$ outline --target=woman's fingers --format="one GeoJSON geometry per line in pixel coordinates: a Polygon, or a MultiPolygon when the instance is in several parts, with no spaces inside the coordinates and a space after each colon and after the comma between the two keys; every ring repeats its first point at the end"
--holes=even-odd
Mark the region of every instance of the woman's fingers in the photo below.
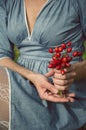
{"type": "Polygon", "coordinates": [[[53,82],[56,89],[58,90],[62,90],[63,91],[69,89],[69,88],[71,84],[74,80],[75,79],[65,80],[58,80],[54,78],[53,77],[53,82]]]}
{"type": "Polygon", "coordinates": [[[45,88],[45,87],[42,87],[43,88],[39,87],[38,92],[39,92],[39,95],[41,99],[43,99],[43,100],[51,101],[51,102],[69,102],[70,101],[70,102],[73,102],[75,100],[73,98],[74,95],[73,94],[69,94],[67,96],[59,95],[59,94],[57,94],[58,93],[58,90],[56,89],[56,92],[55,89],[53,90],[52,88],[53,88],[53,86],[50,87],[49,85],[48,87],[45,88]],[[46,88],[48,88],[47,90],[46,88]],[[53,93],[51,91],[53,91],[53,93]],[[55,92],[54,91],[55,91],[55,92]]]}
{"type": "Polygon", "coordinates": [[[57,73],[57,71],[54,75],[54,78],[58,79],[62,79],[62,80],[74,78],[76,75],[77,74],[73,71],[74,72],[65,73],[63,76],[61,73],[57,73]]]}
{"type": "Polygon", "coordinates": [[[74,93],[70,93],[66,95],[61,95],[61,96],[57,94],[54,94],[54,96],[58,98],[62,98],[63,100],[66,99],[69,101],[67,102],[74,102],[75,100],[75,94],[74,93]]]}
{"type": "Polygon", "coordinates": [[[61,98],[63,97],[59,96],[57,97],[52,94],[48,94],[47,91],[43,96],[42,98],[45,100],[53,102],[69,102],[69,99],[65,97],[61,98]]]}
{"type": "Polygon", "coordinates": [[[59,90],[63,91],[69,89],[69,86],[68,85],[66,86],[54,85],[56,89],[57,87],[57,90],[59,90]]]}
{"type": "Polygon", "coordinates": [[[44,87],[48,90],[53,93],[57,93],[57,88],[56,90],[55,85],[54,87],[51,83],[47,82],[46,83],[44,87]]]}
{"type": "Polygon", "coordinates": [[[53,78],[53,81],[54,85],[64,86],[68,86],[70,84],[74,82],[74,79],[63,80],[59,79],[53,78]]]}
{"type": "MultiPolygon", "coordinates": [[[[73,65],[69,66],[71,67],[64,68],[65,73],[69,73],[70,72],[75,71],[76,67],[73,65]]],[[[56,69],[54,69],[54,72],[59,73],[61,73],[61,71],[56,69]]]]}
{"type": "Polygon", "coordinates": [[[70,102],[74,102],[75,100],[75,94],[73,93],[69,93],[71,94],[67,94],[68,98],[70,102]]]}
{"type": "Polygon", "coordinates": [[[76,75],[77,74],[73,71],[70,70],[72,70],[69,66],[69,70],[67,69],[65,70],[65,74],[63,75],[58,71],[60,70],[54,70],[55,72],[53,79],[54,86],[59,90],[63,90],[68,89],[70,85],[74,82],[74,78],[76,75]]]}
{"type": "Polygon", "coordinates": [[[53,76],[55,72],[54,73],[54,69],[52,69],[52,70],[45,74],[45,75],[47,78],[53,76]]]}
{"type": "Polygon", "coordinates": [[[75,93],[68,93],[67,96],[70,97],[75,97],[75,93]]]}

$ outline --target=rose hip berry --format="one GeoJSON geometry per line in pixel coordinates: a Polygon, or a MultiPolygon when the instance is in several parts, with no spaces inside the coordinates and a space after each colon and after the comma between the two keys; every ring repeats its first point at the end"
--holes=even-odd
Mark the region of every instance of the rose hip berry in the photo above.
{"type": "Polygon", "coordinates": [[[67,58],[65,57],[63,57],[62,60],[63,63],[66,63],[67,62],[67,58]]]}
{"type": "Polygon", "coordinates": [[[53,49],[51,48],[50,47],[48,51],[51,53],[53,53],[53,49]]]}
{"type": "Polygon", "coordinates": [[[78,52],[78,56],[82,56],[84,54],[82,52],[78,52]]]}
{"type": "Polygon", "coordinates": [[[68,48],[67,51],[69,54],[72,50],[72,48],[68,48]]]}
{"type": "Polygon", "coordinates": [[[78,56],[78,52],[76,50],[73,54],[74,57],[78,56]]]}
{"type": "Polygon", "coordinates": [[[57,68],[55,69],[60,70],[61,69],[61,65],[59,65],[55,67],[57,68]]]}
{"type": "Polygon", "coordinates": [[[63,48],[61,47],[59,47],[59,52],[62,52],[63,50],[63,48]]]}
{"type": "Polygon", "coordinates": [[[66,49],[66,44],[64,43],[61,45],[62,49],[66,49]]]}
{"type": "Polygon", "coordinates": [[[61,66],[61,68],[65,68],[66,67],[66,63],[62,63],[61,66]]]}
{"type": "Polygon", "coordinates": [[[68,41],[67,46],[71,46],[72,44],[73,43],[69,42],[68,41]]]}
{"type": "Polygon", "coordinates": [[[53,68],[53,65],[52,64],[48,64],[48,68],[53,68]]]}
{"type": "Polygon", "coordinates": [[[56,53],[56,57],[60,57],[61,55],[61,53],[56,53]]]}
{"type": "Polygon", "coordinates": [[[67,62],[68,62],[72,61],[72,57],[67,57],[67,62]]]}
{"type": "Polygon", "coordinates": [[[54,50],[56,53],[59,52],[59,48],[57,47],[56,46],[54,50]]]}
{"type": "Polygon", "coordinates": [[[65,73],[65,71],[63,70],[61,70],[61,74],[64,75],[65,73]]]}

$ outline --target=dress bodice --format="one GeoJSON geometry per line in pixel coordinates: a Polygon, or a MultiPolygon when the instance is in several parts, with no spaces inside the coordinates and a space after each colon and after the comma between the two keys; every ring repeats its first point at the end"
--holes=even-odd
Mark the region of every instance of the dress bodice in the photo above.
{"type": "Polygon", "coordinates": [[[84,35],[82,29],[82,28],[78,14],[75,9],[73,5],[73,0],[62,0],[64,1],[58,0],[49,0],[44,6],[39,13],[35,22],[35,23],[32,34],[30,36],[29,30],[26,25],[25,12],[24,0],[18,0],[20,1],[15,0],[13,7],[11,4],[10,10],[8,14],[8,22],[7,26],[8,38],[14,43],[18,46],[18,48],[26,47],[26,51],[28,47],[28,52],[30,49],[35,50],[35,49],[39,50],[41,49],[45,51],[47,48],[52,47],[58,46],[62,43],[66,42],[71,41],[72,43],[73,48],[83,49],[83,45],[82,44],[84,40],[84,35]],[[25,39],[28,39],[28,42],[23,43],[25,39]],[[32,43],[32,47],[31,45],[32,43]]]}

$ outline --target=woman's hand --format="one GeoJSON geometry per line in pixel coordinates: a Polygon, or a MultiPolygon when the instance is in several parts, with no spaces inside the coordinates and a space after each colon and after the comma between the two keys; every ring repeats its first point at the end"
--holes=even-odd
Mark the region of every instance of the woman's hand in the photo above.
{"type": "Polygon", "coordinates": [[[41,99],[53,102],[66,102],[73,101],[73,98],[72,97],[76,95],[72,94],[68,94],[68,96],[67,97],[63,97],[59,95],[57,95],[58,91],[56,87],[55,89],[55,86],[50,83],[49,82],[47,78],[47,76],[44,76],[40,74],[34,74],[32,77],[32,81],[31,81],[35,86],[38,92],[41,99]]]}
{"type": "Polygon", "coordinates": [[[64,69],[65,70],[65,74],[63,76],[60,71],[61,70],[55,70],[57,69],[54,70],[55,74],[54,75],[53,80],[55,87],[59,90],[65,90],[69,88],[71,84],[75,81],[86,80],[86,60],[83,60],[85,61],[75,63],[73,64],[68,68],[64,69]]]}
{"type": "Polygon", "coordinates": [[[72,66],[69,68],[63,70],[65,70],[65,74],[63,75],[62,75],[60,70],[56,70],[55,68],[54,72],[55,72],[53,79],[54,86],[59,90],[65,91],[63,90],[68,90],[70,86],[74,81],[76,74],[76,73],[73,68],[72,66]]]}
{"type": "Polygon", "coordinates": [[[53,76],[53,78],[52,78],[55,88],[57,88],[57,90],[62,90],[63,91],[69,89],[69,86],[73,83],[76,76],[76,72],[75,71],[74,72],[75,68],[71,66],[72,67],[66,68],[64,69],[65,73],[66,74],[62,75],[60,70],[54,69],[53,69],[45,75],[48,77],[53,76]]]}
{"type": "MultiPolygon", "coordinates": [[[[52,76],[53,76],[53,82],[56,89],[57,87],[57,90],[62,90],[60,91],[68,90],[71,84],[75,81],[86,80],[86,60],[83,61],[79,62],[78,62],[71,65],[72,66],[63,70],[65,70],[65,74],[63,76],[60,71],[60,70],[53,69],[48,73],[46,75],[47,77],[52,76]]],[[[69,97],[73,97],[72,96],[73,94],[73,92],[71,96],[69,94],[69,97]]],[[[73,98],[71,98],[71,101],[72,101],[73,98]]]]}

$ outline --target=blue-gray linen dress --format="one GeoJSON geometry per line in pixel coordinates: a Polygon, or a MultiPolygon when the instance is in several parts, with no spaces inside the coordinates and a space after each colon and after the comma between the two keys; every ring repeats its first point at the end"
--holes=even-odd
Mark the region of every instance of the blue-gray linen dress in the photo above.
{"type": "MultiPolygon", "coordinates": [[[[72,43],[73,50],[78,50],[83,52],[84,50],[83,43],[86,38],[86,0],[48,0],[39,13],[36,20],[36,21],[32,32],[30,36],[29,28],[27,27],[26,16],[25,17],[26,12],[25,11],[24,0],[0,0],[0,59],[7,57],[14,58],[13,49],[14,44],[19,48],[20,55],[17,61],[18,64],[27,68],[33,71],[43,74],[43,75],[49,71],[47,66],[52,54],[48,53],[48,48],[58,46],[65,42],[71,41],[72,43]]],[[[41,100],[34,86],[26,79],[19,74],[9,69],[8,69],[11,91],[11,113],[10,130],[75,130],[81,127],[86,121],[86,81],[74,82],[70,88],[70,92],[75,92],[77,100],[73,103],[57,103],[49,102],[41,100]]],[[[83,60],[79,57],[73,60],[72,63],[74,63],[83,60]]]]}

